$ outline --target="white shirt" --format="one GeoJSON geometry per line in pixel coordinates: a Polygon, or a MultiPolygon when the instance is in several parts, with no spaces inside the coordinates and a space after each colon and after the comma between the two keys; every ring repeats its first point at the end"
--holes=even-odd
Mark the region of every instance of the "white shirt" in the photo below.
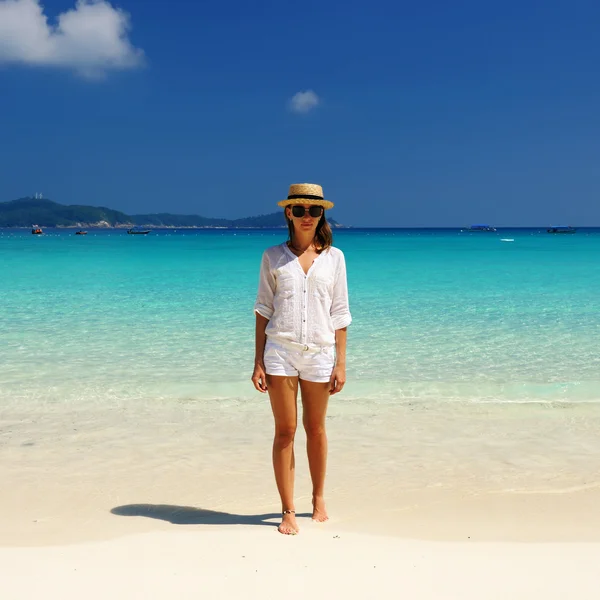
{"type": "Polygon", "coordinates": [[[305,275],[297,256],[284,243],[268,248],[263,254],[261,265],[258,292],[254,310],[269,320],[266,330],[266,336],[274,341],[293,342],[316,347],[331,346],[335,345],[335,330],[348,326],[352,321],[349,308],[345,260],[342,250],[331,247],[317,256],[305,275]]]}

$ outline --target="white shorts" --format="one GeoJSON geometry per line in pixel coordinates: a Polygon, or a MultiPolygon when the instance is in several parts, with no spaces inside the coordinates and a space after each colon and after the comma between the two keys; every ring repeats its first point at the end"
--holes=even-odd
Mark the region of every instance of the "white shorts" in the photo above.
{"type": "Polygon", "coordinates": [[[304,381],[323,383],[329,382],[335,362],[335,346],[321,348],[317,350],[312,349],[307,351],[272,341],[267,338],[264,354],[265,371],[267,375],[283,376],[292,377],[297,376],[304,381]]]}

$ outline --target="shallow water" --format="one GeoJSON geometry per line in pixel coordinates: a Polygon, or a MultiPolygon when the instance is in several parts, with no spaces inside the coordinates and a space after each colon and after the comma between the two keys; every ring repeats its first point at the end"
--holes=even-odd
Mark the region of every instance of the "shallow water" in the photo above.
{"type": "MultiPolygon", "coordinates": [[[[0,406],[36,402],[101,403],[153,398],[164,399],[252,398],[254,393],[248,382],[253,356],[253,305],[261,250],[282,240],[283,231],[236,231],[221,230],[154,232],[147,236],[127,236],[124,231],[101,231],[75,237],[72,230],[53,230],[40,237],[21,230],[0,230],[0,331],[0,406]]],[[[596,402],[600,401],[600,234],[595,229],[568,236],[555,236],[533,230],[471,234],[454,231],[402,230],[336,231],[336,243],[346,252],[353,322],[350,329],[347,397],[357,401],[366,396],[385,404],[411,401],[434,402],[596,402]]]]}

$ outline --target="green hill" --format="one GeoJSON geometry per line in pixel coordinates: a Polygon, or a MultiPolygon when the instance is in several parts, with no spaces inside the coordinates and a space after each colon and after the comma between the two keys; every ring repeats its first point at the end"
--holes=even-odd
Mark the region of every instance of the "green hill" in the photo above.
{"type": "MultiPolygon", "coordinates": [[[[130,215],[104,207],[95,207],[79,205],[63,205],[46,199],[22,198],[21,199],[0,203],[0,227],[30,227],[35,224],[41,227],[126,227],[137,226],[153,228],[200,228],[204,227],[255,228],[286,227],[281,210],[270,214],[231,220],[204,217],[197,215],[178,215],[166,213],[130,215]]],[[[341,227],[334,219],[327,219],[333,227],[341,227]]]]}
{"type": "Polygon", "coordinates": [[[44,227],[65,227],[98,226],[111,227],[132,225],[131,217],[121,212],[103,207],[96,207],[77,205],[62,205],[45,199],[23,198],[17,200],[0,203],[0,227],[29,227],[34,224],[44,227]]]}

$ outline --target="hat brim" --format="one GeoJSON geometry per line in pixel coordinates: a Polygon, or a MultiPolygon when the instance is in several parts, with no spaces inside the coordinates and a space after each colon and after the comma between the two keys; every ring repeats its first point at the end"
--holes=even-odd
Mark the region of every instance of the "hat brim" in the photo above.
{"type": "Polygon", "coordinates": [[[296,205],[300,204],[305,205],[312,205],[323,206],[326,210],[333,208],[334,204],[333,202],[325,200],[319,200],[304,198],[295,198],[291,200],[287,199],[278,202],[278,206],[285,207],[292,205],[296,205]]]}

